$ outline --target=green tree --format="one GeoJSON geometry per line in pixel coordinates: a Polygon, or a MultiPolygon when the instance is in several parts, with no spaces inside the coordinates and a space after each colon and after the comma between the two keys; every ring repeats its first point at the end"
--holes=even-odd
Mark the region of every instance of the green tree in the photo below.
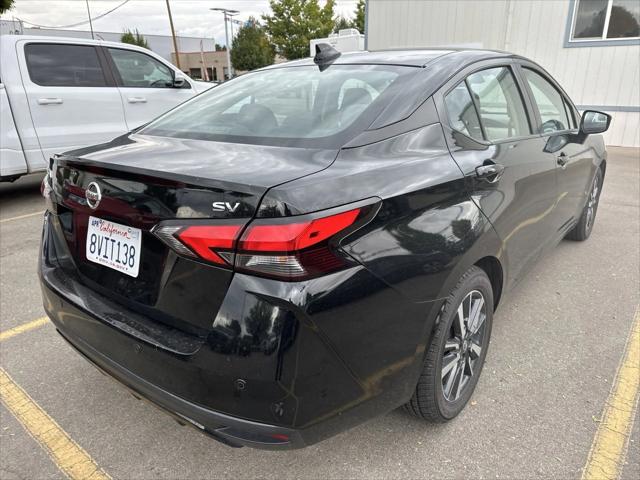
{"type": "Polygon", "coordinates": [[[342,16],[340,16],[336,19],[335,23],[334,32],[337,33],[341,30],[346,29],[352,28],[352,24],[349,20],[342,16]]]}
{"type": "Polygon", "coordinates": [[[5,12],[11,9],[14,3],[14,0],[0,0],[0,14],[5,12]]]}
{"type": "Polygon", "coordinates": [[[129,30],[127,30],[122,34],[121,38],[121,42],[139,46],[144,48],[149,49],[148,43],[145,38],[141,35],[136,28],[135,33],[129,30]]]}
{"type": "Polygon", "coordinates": [[[359,0],[356,6],[355,14],[355,18],[352,22],[352,28],[356,28],[361,34],[365,33],[365,0],[359,0]]]}
{"type": "Polygon", "coordinates": [[[215,43],[215,51],[224,51],[226,50],[226,46],[221,45],[217,43],[215,43]]]}
{"type": "Polygon", "coordinates": [[[334,18],[334,12],[335,0],[327,0],[324,6],[320,7],[318,0],[270,0],[271,15],[266,15],[262,17],[265,22],[265,29],[272,43],[279,54],[290,60],[309,56],[309,43],[311,39],[327,37],[333,30],[335,25],[334,18]]]}
{"type": "Polygon", "coordinates": [[[239,29],[237,34],[232,43],[232,47],[230,53],[233,67],[238,70],[252,70],[273,64],[275,56],[275,52],[263,28],[254,18],[250,18],[248,22],[239,29]]]}

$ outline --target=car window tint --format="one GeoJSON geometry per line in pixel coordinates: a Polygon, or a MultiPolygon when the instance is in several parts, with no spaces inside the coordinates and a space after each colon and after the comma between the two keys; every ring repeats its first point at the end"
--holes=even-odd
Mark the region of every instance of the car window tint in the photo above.
{"type": "Polygon", "coordinates": [[[524,71],[526,79],[532,91],[534,99],[539,111],[541,119],[541,124],[539,128],[539,133],[545,134],[565,130],[570,128],[563,97],[557,89],[538,73],[530,69],[525,68],[524,71]]]}
{"type": "Polygon", "coordinates": [[[450,125],[453,129],[461,132],[472,138],[483,139],[480,123],[472,98],[468,90],[465,82],[461,82],[445,96],[445,104],[450,125]]]}
{"type": "Polygon", "coordinates": [[[166,88],[173,86],[173,76],[171,71],[167,66],[155,59],[145,54],[138,52],[123,49],[109,48],[110,53],[122,80],[122,86],[128,87],[166,88]]]}
{"type": "MultiPolygon", "coordinates": [[[[274,116],[279,125],[284,125],[286,121],[287,123],[295,122],[299,119],[307,117],[313,109],[315,96],[318,84],[318,80],[311,80],[301,83],[297,81],[288,82],[285,78],[282,85],[283,88],[276,91],[262,91],[254,92],[233,105],[223,113],[225,114],[240,113],[244,105],[250,104],[262,106],[270,110],[274,116]]],[[[244,111],[253,107],[247,106],[244,111]]]]}
{"type": "Polygon", "coordinates": [[[379,99],[400,76],[413,74],[417,69],[406,67],[368,65],[336,65],[322,72],[316,67],[277,68],[247,74],[215,88],[160,118],[145,129],[145,133],[170,136],[224,140],[233,136],[233,141],[249,141],[253,137],[297,139],[317,139],[339,134],[355,123],[363,114],[368,107],[379,99]]]}
{"type": "Polygon", "coordinates": [[[25,46],[25,56],[30,79],[35,83],[42,86],[99,87],[106,86],[105,76],[98,59],[97,51],[93,46],[65,44],[43,44],[35,43],[25,46]]]}
{"type": "Polygon", "coordinates": [[[479,109],[480,120],[486,136],[488,140],[493,141],[501,140],[513,137],[525,136],[531,133],[524,105],[514,77],[509,68],[505,67],[500,67],[479,71],[467,77],[467,83],[479,109]]]}

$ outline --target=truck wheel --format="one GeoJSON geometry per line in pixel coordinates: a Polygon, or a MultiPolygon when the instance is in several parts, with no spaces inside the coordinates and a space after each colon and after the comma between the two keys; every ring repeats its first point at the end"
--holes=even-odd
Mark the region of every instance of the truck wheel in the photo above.
{"type": "Polygon", "coordinates": [[[486,356],[491,332],[493,312],[493,294],[490,281],[483,269],[473,266],[462,276],[457,285],[446,299],[440,312],[436,329],[427,352],[424,366],[412,398],[404,407],[406,411],[422,419],[434,422],[446,422],[460,413],[470,398],[478,381],[486,356]]]}

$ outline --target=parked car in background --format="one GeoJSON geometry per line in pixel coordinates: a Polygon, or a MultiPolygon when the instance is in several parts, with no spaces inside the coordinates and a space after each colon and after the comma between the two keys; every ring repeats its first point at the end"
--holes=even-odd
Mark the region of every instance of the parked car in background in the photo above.
{"type": "Polygon", "coordinates": [[[146,49],[128,44],[71,38],[5,35],[0,43],[0,102],[1,106],[0,155],[0,181],[13,180],[24,174],[43,171],[52,155],[72,149],[105,142],[136,128],[204,90],[211,88],[211,84],[194,81],[161,57],[146,49]]]}
{"type": "Polygon", "coordinates": [[[247,73],[187,102],[140,129],[103,144],[55,156],[42,188],[47,202],[39,269],[45,310],[63,337],[87,359],[143,396],[229,445],[268,448],[304,447],[400,406],[420,418],[441,423],[457,416],[471,398],[487,355],[494,311],[503,295],[550,249],[565,237],[584,241],[592,232],[606,167],[606,153],[602,133],[609,127],[610,116],[591,110],[581,116],[567,95],[545,70],[525,58],[501,52],[474,50],[420,50],[340,54],[326,45],[315,57],[247,73]]]}

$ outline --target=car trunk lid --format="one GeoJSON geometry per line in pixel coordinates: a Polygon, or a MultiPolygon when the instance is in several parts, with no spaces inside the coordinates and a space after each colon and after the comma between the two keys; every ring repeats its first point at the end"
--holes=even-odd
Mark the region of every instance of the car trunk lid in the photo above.
{"type": "Polygon", "coordinates": [[[234,220],[242,224],[248,223],[255,213],[263,195],[269,188],[318,171],[329,166],[335,157],[337,151],[249,145],[131,135],[104,145],[71,152],[57,158],[53,166],[53,190],[60,226],[81,282],[95,292],[118,302],[130,310],[186,331],[206,336],[231,281],[232,271],[178,255],[152,233],[152,229],[161,222],[171,221],[185,224],[234,220]],[[138,275],[132,276],[88,260],[86,249],[88,225],[92,217],[141,230],[141,249],[138,275]],[[92,183],[99,187],[101,197],[94,209],[87,199],[87,190],[92,183]]]}

